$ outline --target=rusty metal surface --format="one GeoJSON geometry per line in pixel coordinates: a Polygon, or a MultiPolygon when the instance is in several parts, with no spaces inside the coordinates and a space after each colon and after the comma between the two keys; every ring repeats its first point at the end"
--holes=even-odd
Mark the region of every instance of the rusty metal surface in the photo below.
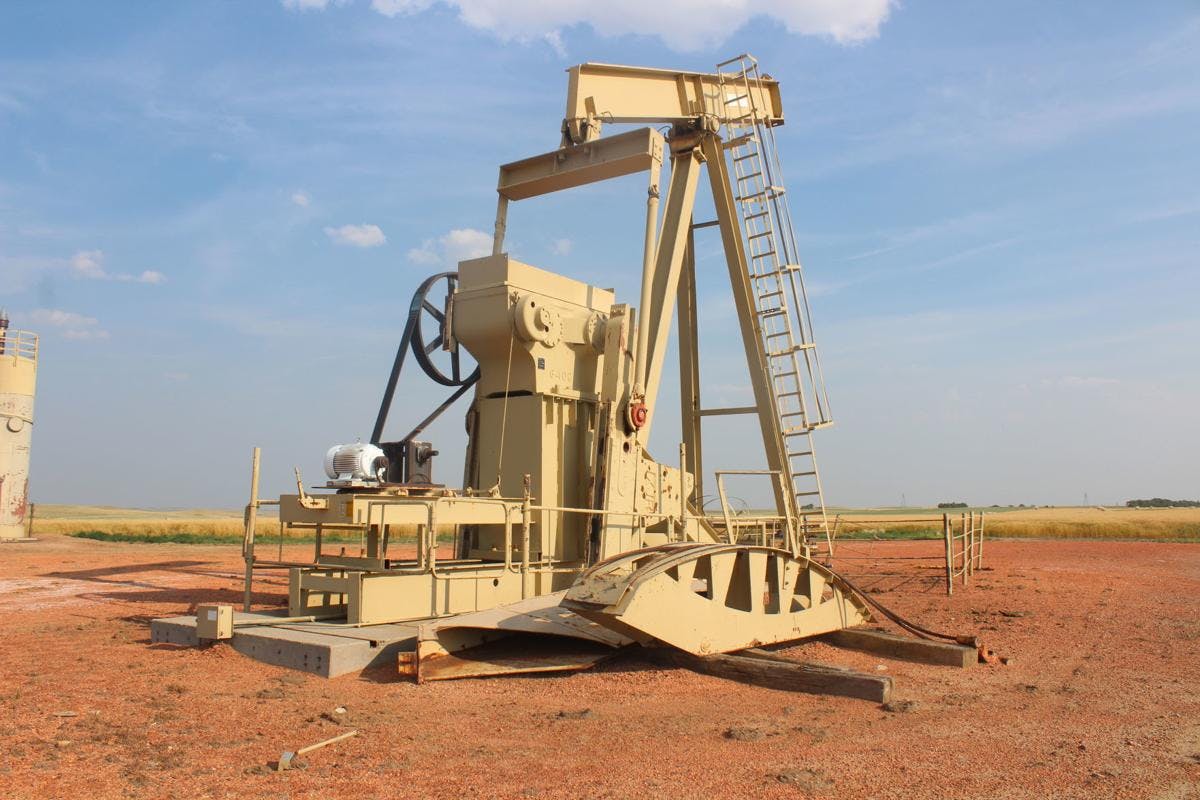
{"type": "Polygon", "coordinates": [[[29,474],[37,364],[37,336],[23,331],[2,330],[4,347],[0,352],[0,539],[25,539],[32,534],[27,522],[29,474]]]}

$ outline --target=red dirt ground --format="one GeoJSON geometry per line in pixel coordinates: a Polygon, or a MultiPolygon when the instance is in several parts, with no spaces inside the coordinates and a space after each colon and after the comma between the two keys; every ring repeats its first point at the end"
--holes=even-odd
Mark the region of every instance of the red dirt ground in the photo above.
{"type": "MultiPolygon", "coordinates": [[[[626,659],[575,675],[472,680],[416,686],[386,671],[328,681],[255,662],[222,645],[204,651],[150,645],[148,620],[183,613],[197,601],[239,601],[237,548],[175,545],[125,545],[48,536],[42,542],[0,546],[0,797],[7,798],[580,798],[844,798],[1200,798],[1200,545],[1058,541],[988,541],[985,571],[948,601],[929,570],[908,581],[916,562],[845,561],[841,569],[884,592],[880,599],[931,628],[976,633],[1012,663],[961,670],[904,663],[812,644],[790,649],[788,655],[894,675],[898,698],[916,701],[911,710],[890,714],[871,702],[766,690],[626,659]],[[306,770],[268,772],[282,751],[335,735],[349,726],[361,734],[308,756],[306,770]]],[[[930,550],[925,542],[872,544],[875,554],[909,555],[930,550]]],[[[282,599],[282,578],[267,577],[256,600],[273,605],[282,599]]]]}

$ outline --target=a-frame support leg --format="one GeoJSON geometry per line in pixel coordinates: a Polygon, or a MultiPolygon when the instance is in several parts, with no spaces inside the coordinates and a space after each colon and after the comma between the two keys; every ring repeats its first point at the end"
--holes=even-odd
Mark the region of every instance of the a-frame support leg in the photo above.
{"type": "Polygon", "coordinates": [[[685,255],[678,288],[678,317],[680,374],[680,390],[682,441],[685,446],[685,469],[695,477],[694,490],[691,501],[698,509],[702,504],[703,493],[702,438],[700,407],[700,370],[698,352],[698,316],[697,312],[694,235],[689,224],[685,255]]]}
{"type": "MultiPolygon", "coordinates": [[[[774,392],[756,311],[756,302],[749,274],[747,258],[727,164],[721,140],[713,135],[704,138],[702,148],[710,181],[716,215],[720,230],[747,362],[748,371],[755,398],[768,468],[787,476],[789,472],[785,463],[785,442],[775,404],[774,392]]],[[[794,524],[799,517],[792,494],[776,484],[775,492],[777,505],[789,519],[789,540],[794,548],[799,546],[794,524]]]]}

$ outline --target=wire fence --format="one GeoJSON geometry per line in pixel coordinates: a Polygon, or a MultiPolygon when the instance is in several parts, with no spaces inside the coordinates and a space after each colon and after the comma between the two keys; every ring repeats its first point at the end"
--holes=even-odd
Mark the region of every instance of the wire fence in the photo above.
{"type": "Polygon", "coordinates": [[[952,595],[956,581],[962,587],[967,586],[975,572],[982,568],[985,513],[972,511],[956,515],[945,513],[939,516],[858,520],[836,517],[832,525],[837,557],[832,560],[834,566],[843,570],[866,588],[874,587],[881,591],[892,591],[911,584],[924,585],[928,590],[942,585],[947,595],[952,595]],[[900,539],[913,542],[903,555],[891,555],[879,552],[881,543],[900,539]],[[922,533],[927,536],[913,536],[922,533]]]}

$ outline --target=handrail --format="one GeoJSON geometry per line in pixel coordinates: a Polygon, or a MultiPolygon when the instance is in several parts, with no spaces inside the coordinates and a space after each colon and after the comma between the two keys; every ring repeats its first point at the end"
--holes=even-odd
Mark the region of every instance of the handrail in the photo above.
{"type": "Polygon", "coordinates": [[[29,331],[14,329],[0,329],[0,356],[11,356],[36,362],[38,354],[38,335],[29,331]]]}

